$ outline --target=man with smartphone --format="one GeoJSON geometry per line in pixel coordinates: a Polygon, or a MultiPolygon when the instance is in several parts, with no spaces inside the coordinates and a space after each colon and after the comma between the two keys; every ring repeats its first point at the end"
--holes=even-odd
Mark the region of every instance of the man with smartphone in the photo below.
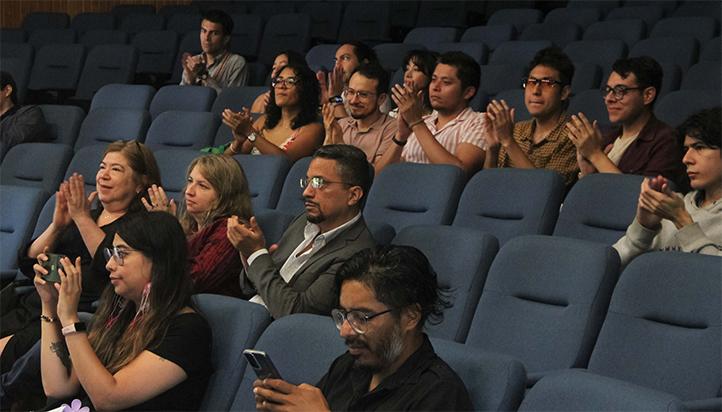
{"type": "Polygon", "coordinates": [[[364,411],[387,410],[422,410],[473,411],[474,407],[464,384],[455,372],[435,354],[433,347],[423,330],[425,322],[438,323],[443,319],[443,310],[451,305],[444,297],[445,291],[438,288],[436,275],[426,257],[418,249],[407,246],[384,245],[362,251],[350,258],[338,271],[333,285],[340,291],[340,307],[333,310],[333,319],[350,350],[335,360],[326,375],[314,386],[306,384],[296,386],[279,379],[259,379],[254,382],[255,405],[259,411],[304,411],[353,410],[364,411]]]}

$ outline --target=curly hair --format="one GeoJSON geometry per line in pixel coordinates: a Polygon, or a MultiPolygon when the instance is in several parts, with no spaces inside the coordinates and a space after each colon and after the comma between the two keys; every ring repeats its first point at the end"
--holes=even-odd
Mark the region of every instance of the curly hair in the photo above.
{"type": "MultiPolygon", "coordinates": [[[[281,70],[292,69],[298,82],[295,86],[299,97],[299,104],[301,109],[297,116],[293,118],[290,125],[293,130],[297,129],[311,123],[318,121],[318,109],[320,105],[320,86],[315,74],[311,69],[306,66],[293,64],[289,64],[281,70]]],[[[282,109],[276,105],[275,98],[275,87],[272,87],[268,105],[266,109],[266,116],[264,128],[268,130],[274,129],[278,124],[281,119],[282,109]]]]}

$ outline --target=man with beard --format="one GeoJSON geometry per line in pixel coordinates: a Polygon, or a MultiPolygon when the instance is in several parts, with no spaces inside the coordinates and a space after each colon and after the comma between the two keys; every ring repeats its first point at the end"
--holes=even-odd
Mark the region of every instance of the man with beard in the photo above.
{"type": "Polygon", "coordinates": [[[326,139],[325,144],[346,144],[356,146],[365,152],[369,162],[374,163],[388,148],[397,130],[397,122],[395,118],[381,112],[380,108],[386,99],[389,82],[389,74],[379,63],[369,63],[360,66],[353,72],[348,87],[344,91],[351,115],[338,121],[334,115],[332,105],[324,104],[323,109],[324,123],[326,131],[326,139]]]}
{"type": "Polygon", "coordinates": [[[234,216],[228,220],[228,238],[240,253],[245,267],[241,272],[241,286],[246,296],[252,296],[251,301],[265,305],[275,319],[295,313],[312,313],[328,315],[338,300],[338,294],[333,291],[334,276],[341,265],[358,251],[374,246],[374,241],[361,215],[361,206],[371,184],[371,173],[364,152],[355,147],[346,145],[327,145],[317,150],[309,166],[306,177],[300,180],[307,210],[293,221],[280,240],[277,247],[266,248],[266,242],[255,218],[251,218],[250,227],[243,224],[234,216]]]}
{"type": "Polygon", "coordinates": [[[464,384],[458,376],[435,352],[423,329],[425,322],[437,323],[443,319],[442,311],[451,305],[442,296],[446,293],[438,288],[436,275],[424,254],[412,247],[387,245],[368,249],[356,254],[340,268],[334,282],[336,289],[340,291],[340,308],[332,310],[334,321],[350,350],[335,360],[327,373],[315,387],[305,384],[297,386],[275,379],[256,380],[253,387],[258,411],[284,410],[289,411],[343,411],[347,410],[366,411],[384,410],[397,411],[420,410],[464,411],[475,410],[464,384]]]}

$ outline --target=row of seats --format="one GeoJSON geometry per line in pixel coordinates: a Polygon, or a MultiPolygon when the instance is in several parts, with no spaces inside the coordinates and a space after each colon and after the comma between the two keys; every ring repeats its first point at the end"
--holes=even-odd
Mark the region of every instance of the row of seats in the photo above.
{"type": "MultiPolygon", "coordinates": [[[[720,295],[719,258],[675,252],[654,252],[638,258],[619,275],[618,258],[608,247],[587,242],[543,236],[525,236],[511,240],[501,248],[486,277],[452,283],[457,289],[454,307],[448,311],[442,324],[427,329],[436,352],[462,377],[477,410],[689,410],[712,410],[720,407],[720,295]],[[446,325],[459,323],[459,313],[472,314],[466,340],[454,340],[436,333],[446,325]],[[478,303],[462,299],[467,287],[477,294],[478,303]]],[[[194,299],[211,325],[214,340],[213,359],[216,370],[201,410],[250,410],[254,406],[252,383],[257,378],[242,356],[242,350],[250,347],[269,353],[283,379],[293,384],[315,384],[346,347],[330,318],[298,313],[272,322],[266,309],[239,299],[201,294],[194,299]]],[[[417,246],[429,256],[443,286],[464,271],[444,263],[443,254],[451,252],[450,260],[458,256],[452,248],[464,247],[468,237],[442,239],[451,243],[443,248],[427,237],[456,228],[412,227],[401,233],[392,243],[417,246]]]]}

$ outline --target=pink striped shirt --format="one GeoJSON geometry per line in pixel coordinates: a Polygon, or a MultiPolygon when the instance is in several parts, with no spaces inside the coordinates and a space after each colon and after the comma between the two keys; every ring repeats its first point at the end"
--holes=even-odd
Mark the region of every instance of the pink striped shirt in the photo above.
{"type": "MultiPolygon", "coordinates": [[[[483,149],[484,140],[482,134],[484,125],[481,113],[474,112],[471,107],[467,107],[454,119],[439,130],[436,130],[436,122],[438,118],[438,113],[436,112],[424,118],[426,126],[439,143],[454,156],[457,147],[459,143],[468,143],[483,149]]],[[[430,161],[417,139],[414,132],[409,136],[407,144],[403,148],[402,157],[406,162],[421,163],[430,163],[430,161]]]]}

